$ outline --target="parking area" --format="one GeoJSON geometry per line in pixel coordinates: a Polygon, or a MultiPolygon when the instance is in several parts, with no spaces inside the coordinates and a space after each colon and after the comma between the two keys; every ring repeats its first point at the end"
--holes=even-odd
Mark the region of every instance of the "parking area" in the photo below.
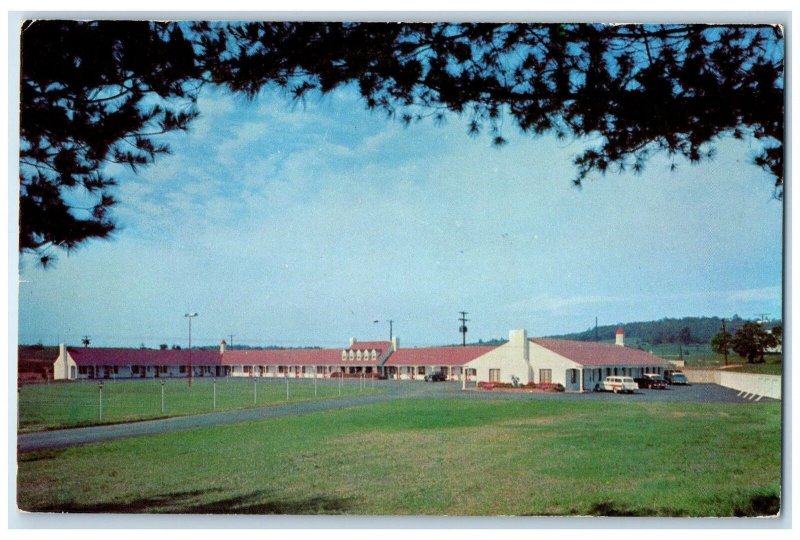
{"type": "MultiPolygon", "coordinates": [[[[641,389],[631,394],[615,394],[611,392],[587,392],[583,393],[507,391],[498,390],[486,391],[472,389],[463,392],[460,384],[447,382],[431,383],[413,382],[393,384],[408,384],[407,393],[433,397],[440,396],[486,399],[557,399],[631,401],[714,403],[751,403],[755,401],[739,395],[740,391],[713,384],[694,384],[683,386],[669,386],[664,390],[650,389],[641,389]]],[[[772,402],[779,401],[770,398],[762,398],[758,402],[772,402]]]]}

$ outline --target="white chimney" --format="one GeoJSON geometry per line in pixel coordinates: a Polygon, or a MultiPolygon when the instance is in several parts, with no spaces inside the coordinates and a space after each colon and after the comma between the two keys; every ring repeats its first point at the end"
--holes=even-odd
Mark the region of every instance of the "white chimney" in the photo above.
{"type": "Polygon", "coordinates": [[[619,327],[616,332],[616,338],[615,345],[620,346],[624,347],[624,329],[621,327],[619,327]]]}
{"type": "MultiPolygon", "coordinates": [[[[64,368],[63,379],[69,379],[69,365],[66,347],[65,343],[59,343],[59,358],[63,363],[64,368]]],[[[54,371],[54,380],[55,378],[55,369],[54,371]]]]}
{"type": "Polygon", "coordinates": [[[509,343],[512,347],[517,348],[521,351],[524,360],[528,362],[529,356],[529,342],[527,338],[527,333],[525,329],[520,329],[516,330],[510,330],[509,335],[509,343]]]}
{"type": "Polygon", "coordinates": [[[352,337],[350,339],[349,346],[351,349],[356,341],[356,338],[352,337]]]}
{"type": "Polygon", "coordinates": [[[226,346],[227,344],[225,340],[223,339],[220,343],[220,354],[224,354],[226,350],[226,346]]]}
{"type": "Polygon", "coordinates": [[[391,350],[394,352],[398,350],[399,346],[399,338],[396,336],[394,336],[391,341],[391,350]]]}

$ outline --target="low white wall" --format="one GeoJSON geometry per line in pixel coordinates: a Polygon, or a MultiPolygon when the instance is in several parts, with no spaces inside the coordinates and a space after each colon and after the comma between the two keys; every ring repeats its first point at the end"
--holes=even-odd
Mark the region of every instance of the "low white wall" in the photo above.
{"type": "Polygon", "coordinates": [[[761,396],[777,399],[782,399],[781,376],[743,373],[727,370],[686,370],[685,373],[690,383],[711,383],[761,396]]]}
{"type": "Polygon", "coordinates": [[[781,390],[781,383],[782,377],[775,375],[764,375],[758,374],[740,373],[729,371],[721,371],[719,375],[720,377],[720,385],[775,399],[781,399],[782,395],[781,390]]]}
{"type": "Polygon", "coordinates": [[[686,369],[688,370],[683,371],[690,383],[703,383],[720,384],[719,375],[721,371],[715,370],[686,369]]]}

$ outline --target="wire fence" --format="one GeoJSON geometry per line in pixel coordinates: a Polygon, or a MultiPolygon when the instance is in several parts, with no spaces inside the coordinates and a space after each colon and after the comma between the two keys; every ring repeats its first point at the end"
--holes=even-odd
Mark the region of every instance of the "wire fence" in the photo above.
{"type": "Polygon", "coordinates": [[[18,396],[18,428],[21,432],[106,423],[111,423],[266,406],[319,399],[329,399],[352,396],[376,391],[369,380],[299,379],[298,378],[247,378],[193,379],[190,387],[186,379],[106,380],[87,380],[53,384],[33,384],[20,386],[18,396]]]}

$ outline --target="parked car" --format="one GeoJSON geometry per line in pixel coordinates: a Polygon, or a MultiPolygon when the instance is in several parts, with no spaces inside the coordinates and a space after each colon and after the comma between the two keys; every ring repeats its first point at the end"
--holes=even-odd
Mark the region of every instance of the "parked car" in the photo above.
{"type": "Polygon", "coordinates": [[[424,380],[428,382],[439,382],[447,380],[447,376],[445,372],[440,371],[436,371],[425,375],[424,380]]]}
{"type": "Polygon", "coordinates": [[[666,370],[664,377],[668,384],[673,385],[688,385],[689,383],[687,378],[685,374],[678,370],[666,370]]]}
{"type": "Polygon", "coordinates": [[[635,378],[634,381],[638,384],[639,388],[658,389],[667,389],[667,384],[666,380],[656,373],[646,373],[640,378],[635,378]]]}
{"type": "Polygon", "coordinates": [[[595,391],[612,391],[615,393],[633,393],[640,388],[639,387],[632,377],[626,376],[607,376],[604,381],[598,383],[595,387],[595,391]]]}

